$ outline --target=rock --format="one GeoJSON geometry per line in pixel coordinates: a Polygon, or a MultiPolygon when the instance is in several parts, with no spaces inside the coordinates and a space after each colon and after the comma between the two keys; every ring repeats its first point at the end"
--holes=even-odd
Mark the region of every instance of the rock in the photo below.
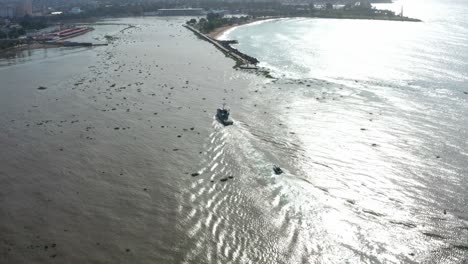
{"type": "Polygon", "coordinates": [[[375,142],[374,144],[373,142],[372,147],[374,147],[378,146],[375,142]]]}
{"type": "Polygon", "coordinates": [[[444,210],[444,215],[448,214],[447,213],[445,209],[444,210]]]}
{"type": "Polygon", "coordinates": [[[127,247],[126,252],[130,252],[130,248],[129,250],[127,247]]]}
{"type": "Polygon", "coordinates": [[[467,94],[468,94],[468,92],[465,91],[462,93],[467,94]]]}
{"type": "Polygon", "coordinates": [[[197,172],[191,174],[192,177],[198,176],[201,174],[197,172]]]}
{"type": "Polygon", "coordinates": [[[56,246],[56,243],[54,243],[50,246],[53,248],[57,247],[56,246]]]}
{"type": "Polygon", "coordinates": [[[36,89],[41,90],[46,90],[47,88],[48,87],[41,86],[36,89]]]}
{"type": "Polygon", "coordinates": [[[235,177],[231,175],[228,176],[229,179],[233,179],[235,177]]]}
{"type": "Polygon", "coordinates": [[[227,181],[228,179],[226,176],[225,178],[221,178],[220,181],[223,182],[227,181]]]}

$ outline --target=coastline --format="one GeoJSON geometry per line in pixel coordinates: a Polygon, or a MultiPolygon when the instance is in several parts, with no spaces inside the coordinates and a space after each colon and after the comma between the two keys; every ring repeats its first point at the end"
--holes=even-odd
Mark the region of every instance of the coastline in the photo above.
{"type": "Polygon", "coordinates": [[[402,22],[422,22],[422,20],[413,18],[404,17],[403,19],[399,17],[392,18],[390,17],[368,17],[346,16],[339,17],[329,16],[280,16],[276,17],[270,17],[258,18],[254,19],[241,23],[216,28],[212,31],[205,34],[209,37],[217,40],[227,31],[234,28],[245,25],[261,21],[271,20],[285,18],[307,18],[328,19],[337,19],[366,20],[376,20],[402,22]]]}
{"type": "Polygon", "coordinates": [[[80,36],[88,33],[94,30],[91,26],[82,31],[70,34],[52,42],[47,42],[39,40],[29,40],[25,43],[18,45],[12,46],[4,49],[0,49],[0,55],[15,52],[27,50],[41,49],[52,48],[64,47],[79,46],[101,46],[104,44],[98,44],[79,42],[68,41],[68,39],[80,36]]]}
{"type": "Polygon", "coordinates": [[[68,42],[60,42],[44,43],[38,42],[23,44],[16,46],[11,47],[1,50],[0,51],[0,56],[5,55],[12,53],[28,50],[45,49],[53,48],[66,47],[85,47],[102,46],[106,46],[109,44],[105,43],[100,44],[85,42],[72,42],[66,41],[68,42]]]}
{"type": "Polygon", "coordinates": [[[207,36],[213,39],[218,40],[225,32],[240,26],[246,25],[261,21],[271,20],[283,18],[285,17],[266,17],[264,18],[258,18],[250,20],[245,22],[221,27],[217,28],[210,32],[206,33],[207,36]]]}
{"type": "MultiPolygon", "coordinates": [[[[238,40],[220,39],[225,33],[237,27],[250,24],[261,21],[275,20],[285,18],[307,18],[330,19],[341,19],[364,20],[375,20],[409,22],[422,22],[422,20],[405,17],[400,18],[398,17],[360,17],[356,16],[350,17],[332,17],[316,16],[312,17],[308,16],[271,16],[269,17],[264,17],[252,19],[247,21],[230,25],[219,27],[207,33],[203,33],[191,25],[183,25],[201,38],[211,43],[212,44],[228,56],[236,61],[236,68],[251,70],[260,70],[257,65],[260,61],[256,58],[244,53],[233,47],[230,45],[237,43],[238,40]]],[[[261,70],[267,77],[271,77],[268,71],[261,70]]]]}

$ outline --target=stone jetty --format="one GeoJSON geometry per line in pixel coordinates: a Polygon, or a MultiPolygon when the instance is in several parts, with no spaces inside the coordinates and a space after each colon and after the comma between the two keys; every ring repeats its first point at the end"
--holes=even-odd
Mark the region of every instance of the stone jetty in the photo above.
{"type": "Polygon", "coordinates": [[[237,67],[244,69],[258,69],[256,65],[260,62],[255,58],[243,53],[236,49],[230,45],[238,42],[234,40],[221,41],[223,40],[217,40],[206,35],[201,32],[195,28],[189,25],[182,25],[193,32],[198,36],[203,39],[211,43],[216,47],[226,54],[234,59],[237,63],[237,67]]]}

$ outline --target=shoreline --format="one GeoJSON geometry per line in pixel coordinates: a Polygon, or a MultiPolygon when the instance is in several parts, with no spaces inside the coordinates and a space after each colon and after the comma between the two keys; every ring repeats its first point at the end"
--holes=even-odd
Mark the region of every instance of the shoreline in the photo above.
{"type": "Polygon", "coordinates": [[[53,43],[55,44],[35,43],[30,43],[28,44],[23,44],[16,46],[11,47],[1,50],[0,51],[0,56],[2,55],[6,55],[10,53],[18,52],[28,50],[44,49],[51,48],[57,48],[62,46],[64,46],[59,44],[53,43]]]}
{"type": "Polygon", "coordinates": [[[236,24],[220,27],[213,30],[204,34],[212,38],[218,40],[220,36],[221,36],[227,31],[234,28],[245,25],[257,22],[259,21],[272,20],[284,18],[288,18],[292,19],[297,18],[305,18],[328,19],[335,19],[366,20],[377,20],[384,21],[407,22],[422,22],[422,20],[413,18],[403,17],[405,18],[395,17],[396,18],[390,17],[345,17],[347,16],[339,17],[315,16],[281,16],[277,17],[272,17],[258,18],[247,21],[243,23],[236,24]]]}
{"type": "Polygon", "coordinates": [[[240,25],[237,24],[235,25],[233,25],[221,27],[216,29],[211,32],[206,34],[208,36],[214,39],[219,40],[219,36],[220,38],[224,33],[230,29],[234,28],[240,25]]]}
{"type": "MultiPolygon", "coordinates": [[[[270,17],[264,17],[252,19],[244,22],[220,27],[206,33],[200,31],[191,25],[187,24],[182,25],[197,35],[202,39],[209,42],[236,62],[236,67],[241,69],[256,70],[261,70],[257,65],[260,61],[256,58],[244,53],[233,47],[230,45],[237,43],[237,40],[229,39],[221,40],[220,37],[226,32],[237,27],[250,24],[261,21],[276,20],[286,18],[294,19],[299,18],[333,19],[372,20],[390,21],[411,22],[422,22],[422,20],[405,17],[330,17],[316,16],[312,17],[308,16],[274,16],[270,17]]],[[[270,77],[269,71],[262,70],[265,74],[265,76],[270,77]]]]}
{"type": "Polygon", "coordinates": [[[246,25],[257,22],[262,21],[278,19],[283,18],[285,17],[266,17],[264,18],[258,18],[247,21],[243,23],[241,23],[225,26],[217,28],[212,31],[205,34],[206,35],[213,39],[217,40],[227,31],[234,28],[241,26],[246,25]]]}
{"type": "Polygon", "coordinates": [[[105,43],[99,44],[99,43],[77,42],[61,42],[45,43],[35,42],[37,43],[20,44],[22,45],[7,48],[7,49],[0,50],[0,57],[6,55],[13,53],[29,50],[44,49],[54,48],[67,47],[89,47],[102,46],[106,46],[109,44],[105,43]]]}

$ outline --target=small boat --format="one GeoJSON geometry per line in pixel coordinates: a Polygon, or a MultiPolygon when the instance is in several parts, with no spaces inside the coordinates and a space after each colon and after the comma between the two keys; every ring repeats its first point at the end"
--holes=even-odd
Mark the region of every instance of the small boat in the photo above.
{"type": "Polygon", "coordinates": [[[217,111],[216,116],[217,120],[225,126],[232,125],[233,123],[233,121],[229,119],[229,113],[230,115],[229,109],[226,109],[225,106],[225,102],[222,107],[223,108],[218,108],[217,111]]]}
{"type": "Polygon", "coordinates": [[[273,168],[274,173],[277,175],[279,175],[283,173],[282,169],[278,166],[276,165],[274,165],[273,168]]]}

